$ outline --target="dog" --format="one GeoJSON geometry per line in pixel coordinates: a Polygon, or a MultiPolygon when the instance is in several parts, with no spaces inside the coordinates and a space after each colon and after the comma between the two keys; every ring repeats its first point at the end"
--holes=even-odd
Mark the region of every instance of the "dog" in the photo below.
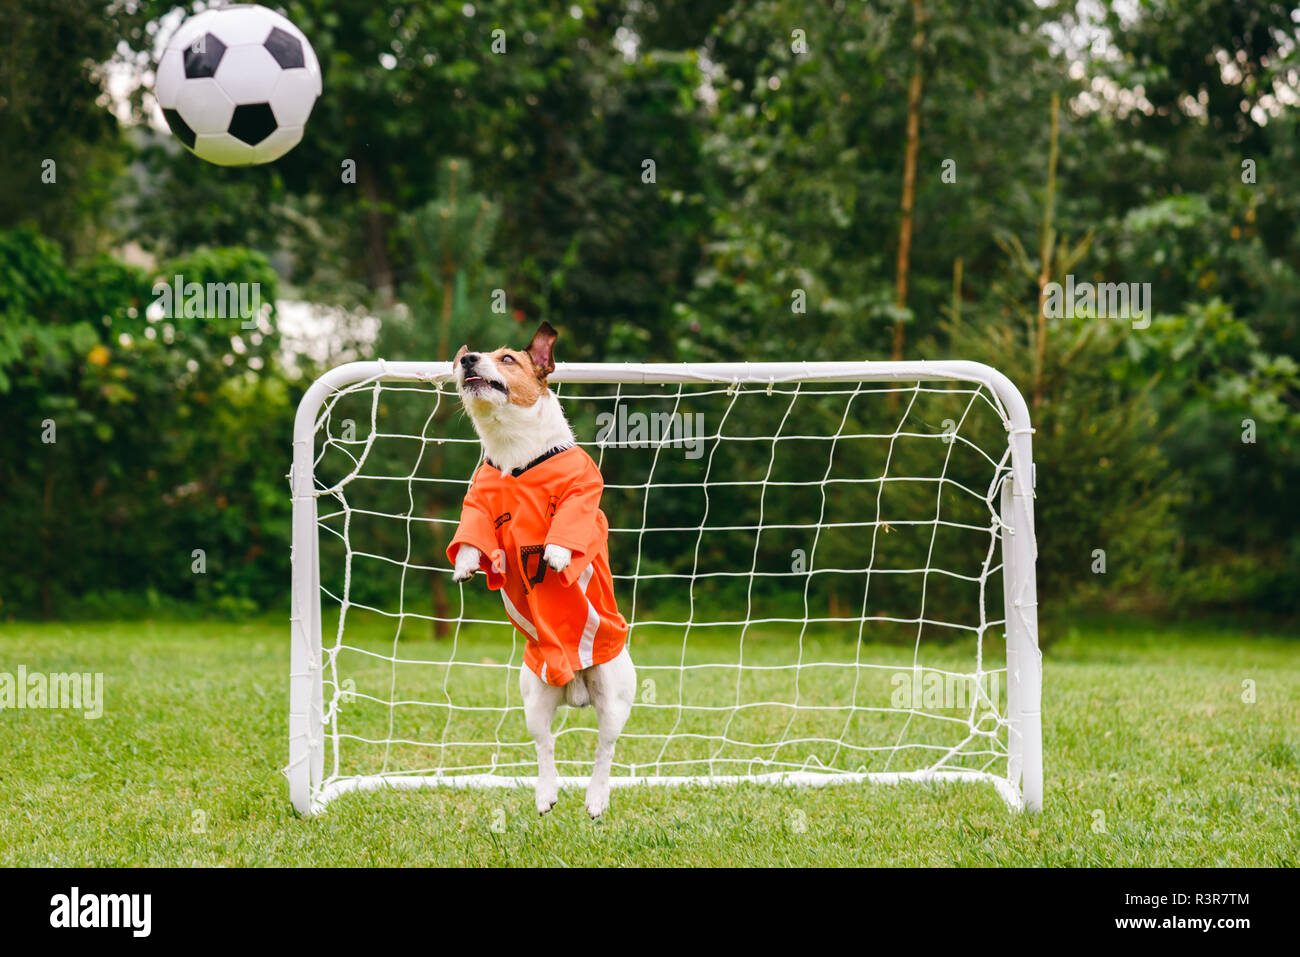
{"type": "Polygon", "coordinates": [[[472,352],[463,345],[452,360],[458,395],[481,441],[484,456],[463,503],[461,519],[447,551],[455,582],[464,583],[483,570],[490,589],[500,590],[509,620],[527,640],[519,679],[527,728],[535,743],[540,768],[534,796],[538,812],[545,815],[559,799],[552,724],[559,705],[596,708],[599,731],[593,770],[586,793],[586,809],[594,820],[606,811],[609,801],[609,776],[616,742],[632,710],[637,675],[626,645],[629,626],[616,607],[608,556],[608,522],[599,505],[604,482],[594,461],[579,446],[547,378],[554,370],[555,330],[544,321],[525,350],[502,347],[492,352],[472,352]]]}

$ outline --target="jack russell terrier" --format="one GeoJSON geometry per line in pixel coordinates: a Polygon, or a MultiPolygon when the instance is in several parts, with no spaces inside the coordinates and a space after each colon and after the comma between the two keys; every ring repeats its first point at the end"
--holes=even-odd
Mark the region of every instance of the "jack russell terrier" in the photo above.
{"type": "Polygon", "coordinates": [[[610,771],[616,742],[629,716],[636,690],[635,670],[625,644],[629,626],[616,607],[607,546],[608,521],[599,506],[604,482],[595,462],[579,446],[547,379],[553,369],[554,329],[544,321],[524,351],[503,347],[488,353],[471,352],[463,345],[452,361],[459,395],[483,446],[484,459],[464,500],[460,523],[447,550],[455,582],[466,582],[480,569],[486,573],[488,587],[501,593],[508,619],[527,638],[520,680],[527,729],[535,742],[539,767],[535,796],[538,813],[547,813],[559,798],[551,725],[559,704],[595,707],[599,725],[595,762],[586,795],[586,810],[596,819],[608,808],[610,771]]]}

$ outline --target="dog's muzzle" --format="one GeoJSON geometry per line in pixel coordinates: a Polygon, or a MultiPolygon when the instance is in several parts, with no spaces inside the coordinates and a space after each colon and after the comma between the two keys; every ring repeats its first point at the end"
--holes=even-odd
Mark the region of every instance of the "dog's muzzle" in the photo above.
{"type": "Polygon", "coordinates": [[[508,390],[504,383],[487,378],[480,374],[478,368],[479,355],[470,353],[463,356],[460,360],[463,372],[462,383],[462,388],[472,391],[483,388],[491,388],[506,394],[508,390]]]}

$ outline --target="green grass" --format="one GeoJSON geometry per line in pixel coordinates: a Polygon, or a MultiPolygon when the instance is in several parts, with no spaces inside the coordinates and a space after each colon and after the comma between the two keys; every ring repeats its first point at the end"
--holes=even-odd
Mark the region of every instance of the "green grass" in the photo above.
{"type": "MultiPolygon", "coordinates": [[[[1300,856],[1300,648],[1296,640],[1207,629],[1082,626],[1066,630],[1047,648],[1044,691],[1046,807],[1041,815],[1013,815],[989,786],[619,789],[603,822],[587,820],[579,792],[566,790],[554,812],[539,819],[526,790],[385,792],[344,797],[313,820],[294,815],[279,768],[286,762],[288,628],[278,623],[142,623],[0,625],[0,672],[103,672],[106,712],[96,721],[60,710],[0,711],[0,865],[76,865],[764,865],[1295,866],[1300,856]],[[1254,703],[1243,701],[1246,682],[1253,682],[1254,703]]],[[[639,665],[676,661],[681,643],[647,639],[633,646],[639,665]]],[[[459,648],[458,661],[507,660],[508,651],[479,639],[459,648]]],[[[439,741],[447,713],[428,709],[408,715],[426,737],[439,741]]],[[[690,688],[691,695],[735,694],[734,677],[690,688]]],[[[873,648],[863,659],[910,662],[910,648],[873,648]]],[[[820,656],[853,655],[853,648],[823,637],[814,643],[820,656]]],[[[634,719],[650,732],[664,715],[643,708],[634,719]]],[[[781,678],[752,693],[784,700],[781,678]]],[[[777,636],[746,636],[756,658],[777,636]]],[[[593,742],[581,733],[566,737],[579,757],[593,742]]],[[[956,649],[940,649],[927,665],[956,661],[956,649]]],[[[431,657],[440,647],[425,639],[407,647],[431,657]]],[[[418,696],[430,686],[431,665],[429,675],[407,686],[418,696]]],[[[360,703],[349,717],[361,729],[368,720],[360,703]]],[[[359,766],[375,758],[363,749],[349,753],[359,766]]],[[[631,738],[619,751],[626,758],[643,746],[631,738]]],[[[673,700],[672,684],[659,687],[659,702],[673,700]]],[[[853,728],[865,740],[887,727],[853,728]]],[[[720,661],[726,641],[703,649],[720,661]]],[[[433,749],[434,760],[453,761],[454,753],[433,749]]],[[[568,718],[581,726],[589,711],[568,718]]]]}

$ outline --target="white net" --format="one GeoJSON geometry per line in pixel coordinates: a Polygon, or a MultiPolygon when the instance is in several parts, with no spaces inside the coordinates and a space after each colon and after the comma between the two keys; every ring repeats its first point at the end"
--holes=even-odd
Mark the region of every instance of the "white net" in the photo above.
{"type": "MultiPolygon", "coordinates": [[[[576,434],[601,469],[617,600],[631,626],[629,648],[638,671],[638,700],[615,753],[614,774],[628,782],[769,776],[775,771],[851,779],[913,774],[1005,779],[1008,754],[1000,499],[1010,468],[1006,411],[986,388],[968,383],[792,382],[761,384],[553,383],[576,434]]],[[[479,575],[464,587],[453,585],[444,551],[481,450],[451,386],[433,377],[365,380],[330,393],[317,419],[314,478],[317,502],[324,770],[318,796],[377,783],[495,783],[536,774],[534,747],[524,724],[516,678],[526,640],[507,622],[500,600],[479,575]]],[[[563,776],[589,774],[595,745],[593,710],[561,708],[555,724],[557,764],[563,776]]]]}

